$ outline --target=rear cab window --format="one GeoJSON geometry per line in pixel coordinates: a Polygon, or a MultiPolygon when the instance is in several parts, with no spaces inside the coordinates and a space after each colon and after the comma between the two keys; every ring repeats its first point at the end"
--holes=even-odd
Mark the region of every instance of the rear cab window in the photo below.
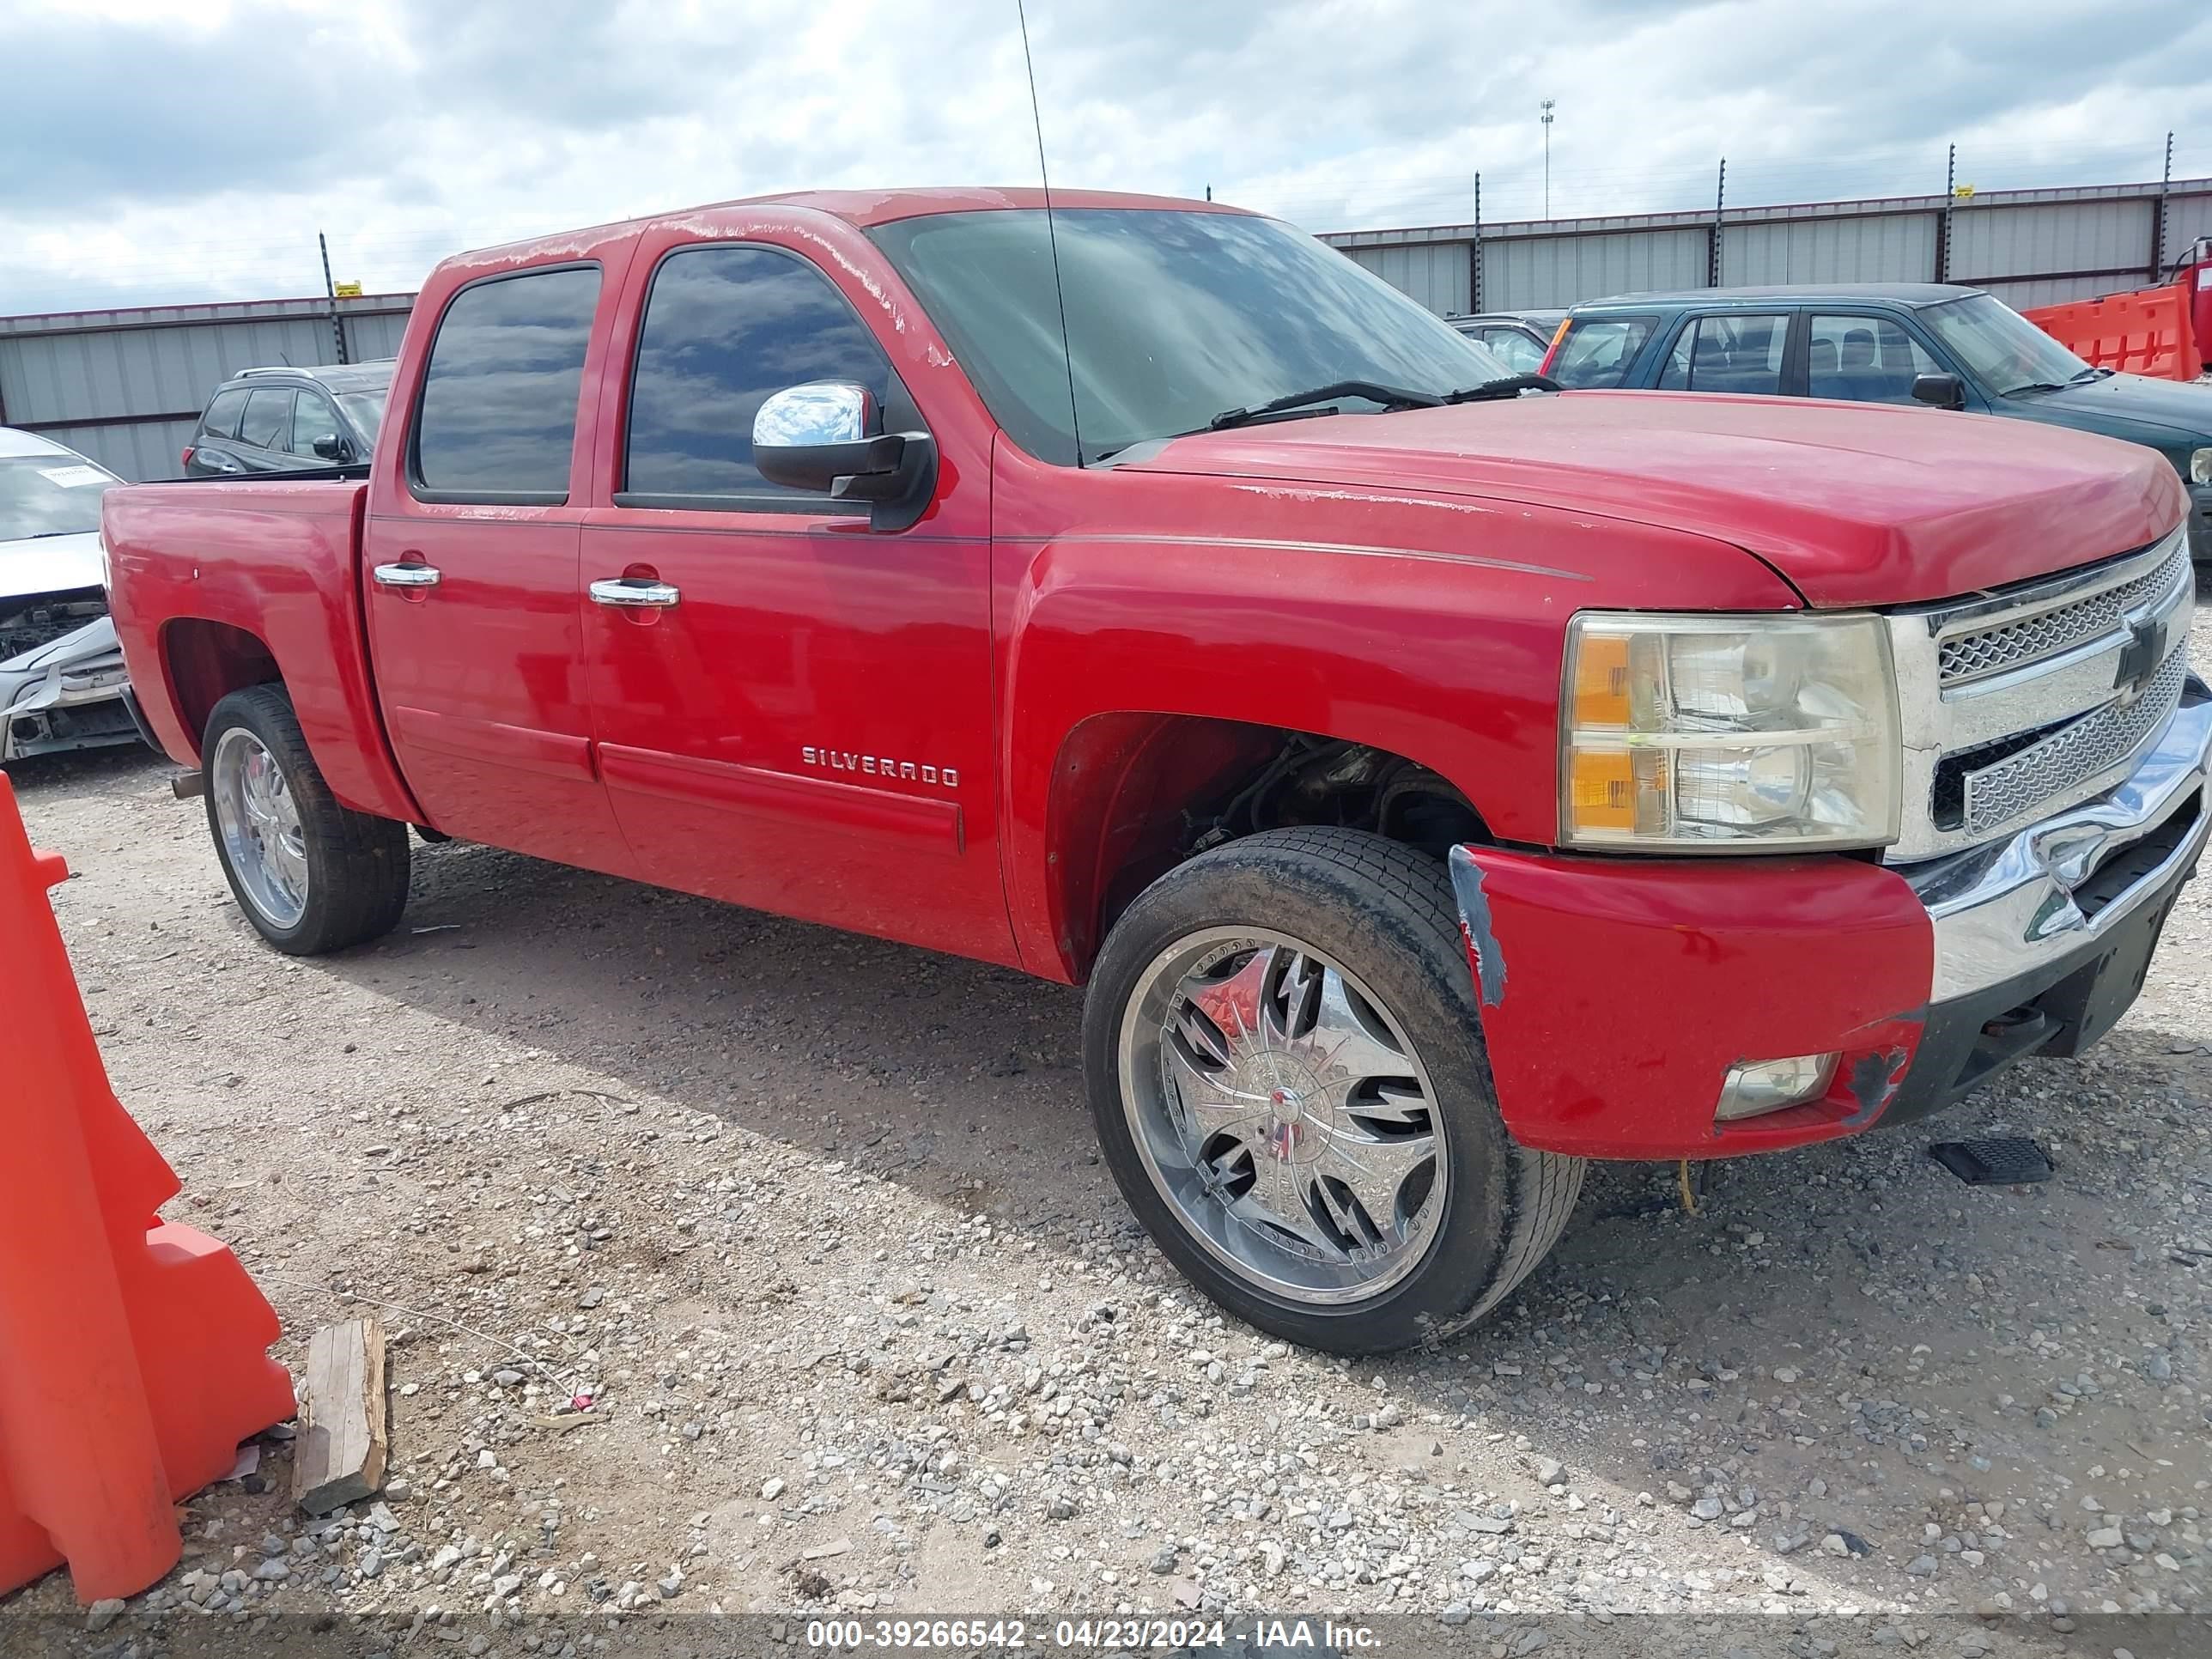
{"type": "Polygon", "coordinates": [[[288,440],[295,392],[289,388],[258,387],[251,392],[239,432],[240,442],[262,448],[282,449],[288,440]]]}
{"type": "Polygon", "coordinates": [[[1781,394],[1790,314],[1724,313],[1692,317],[1686,322],[1674,344],[1657,386],[1662,389],[1771,396],[1781,394]]]}
{"type": "Polygon", "coordinates": [[[560,505],[568,496],[584,364],[601,282],[597,264],[534,269],[483,280],[461,289],[448,304],[434,339],[417,402],[410,454],[410,489],[418,501],[507,505],[560,505]]]}
{"type": "Polygon", "coordinates": [[[200,431],[202,436],[235,440],[247,398],[247,388],[233,387],[219,391],[211,400],[202,419],[200,431]]]}
{"type": "Polygon", "coordinates": [[[1656,319],[1650,317],[1595,317],[1572,319],[1555,356],[1549,378],[1570,389],[1593,389],[1620,386],[1625,383],[1632,367],[1655,330],[1656,319]]]}

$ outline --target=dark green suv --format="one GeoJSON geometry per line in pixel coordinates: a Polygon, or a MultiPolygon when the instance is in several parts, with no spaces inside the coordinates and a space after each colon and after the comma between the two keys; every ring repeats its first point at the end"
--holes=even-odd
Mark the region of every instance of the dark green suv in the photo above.
{"type": "Polygon", "coordinates": [[[1981,290],[1948,285],[1904,283],[1704,289],[1620,296],[1574,307],[1542,369],[1565,386],[1674,390],[1932,405],[2068,426],[2156,448],[2175,465],[2191,491],[2191,550],[2200,564],[2212,560],[2212,385],[2177,383],[2091,367],[2016,313],[1981,290]]]}

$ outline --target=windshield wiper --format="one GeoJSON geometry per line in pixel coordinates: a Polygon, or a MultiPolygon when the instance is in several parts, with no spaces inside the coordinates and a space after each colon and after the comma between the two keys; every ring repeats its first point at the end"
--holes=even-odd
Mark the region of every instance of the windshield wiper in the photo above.
{"type": "Polygon", "coordinates": [[[2090,366],[2071,377],[2066,384],[2069,386],[2081,384],[2087,380],[2103,378],[2117,372],[2110,368],[2100,366],[2090,366]]]}
{"type": "Polygon", "coordinates": [[[80,530],[51,530],[34,532],[21,538],[9,538],[0,535],[0,540],[14,539],[32,540],[87,533],[80,530]]]}
{"type": "Polygon", "coordinates": [[[1214,431],[1227,429],[1340,397],[1357,397],[1382,404],[1387,409],[1439,406],[1444,400],[1434,394],[1362,380],[1347,380],[1287,394],[1262,403],[1231,409],[1212,416],[1206,429],[1214,431]]]}
{"type": "Polygon", "coordinates": [[[1531,373],[1512,375],[1445,394],[1441,401],[1447,405],[1517,397],[1522,391],[1530,390],[1554,392],[1563,390],[1561,384],[1542,374],[1531,373]]]}
{"type": "Polygon", "coordinates": [[[2019,384],[2006,390],[2002,395],[2008,397],[2026,392],[2045,392],[2065,389],[2059,384],[2045,381],[2019,384]]]}

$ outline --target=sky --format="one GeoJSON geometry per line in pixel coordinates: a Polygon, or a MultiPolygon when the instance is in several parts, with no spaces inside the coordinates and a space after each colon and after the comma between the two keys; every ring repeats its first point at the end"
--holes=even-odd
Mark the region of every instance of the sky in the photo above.
{"type": "MultiPolygon", "coordinates": [[[[411,291],[437,258],[468,246],[738,196],[818,186],[1036,182],[1038,156],[1014,0],[0,0],[0,314],[319,293],[317,231],[328,234],[336,277],[378,291],[411,291]]],[[[1046,152],[1054,185],[1217,196],[1319,231],[1469,220],[1479,171],[1486,222],[1545,216],[1543,98],[1553,100],[1549,203],[1559,216],[1710,206],[1722,156],[1732,204],[1941,191],[1952,143],[1960,181],[1981,188],[2156,179],[2171,129],[2177,177],[2212,175],[2212,6],[2190,0],[1559,0],[1522,5],[1479,0],[1029,0],[1029,21],[1046,152]]]]}

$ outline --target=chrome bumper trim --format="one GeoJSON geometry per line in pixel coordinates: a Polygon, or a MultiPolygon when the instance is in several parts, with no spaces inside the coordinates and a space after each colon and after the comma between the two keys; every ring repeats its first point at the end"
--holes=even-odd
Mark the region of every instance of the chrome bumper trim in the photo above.
{"type": "Polygon", "coordinates": [[[2153,834],[2201,793],[2212,770],[2212,695],[2193,674],[2185,683],[2183,702],[2129,775],[2103,794],[1996,842],[1901,871],[1930,915],[1936,949],[1929,1000],[1943,1002],[2019,977],[2094,941],[2120,924],[2148,898],[2196,861],[2212,828],[2212,803],[2199,803],[2197,821],[2165,857],[2089,915],[2076,904],[2074,895],[2109,859],[2153,834]]]}

